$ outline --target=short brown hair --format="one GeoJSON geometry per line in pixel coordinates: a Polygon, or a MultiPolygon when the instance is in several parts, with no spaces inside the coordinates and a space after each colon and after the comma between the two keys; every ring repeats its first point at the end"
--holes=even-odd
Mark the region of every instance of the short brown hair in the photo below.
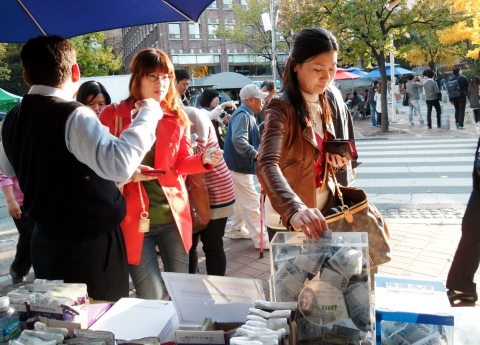
{"type": "Polygon", "coordinates": [[[64,83],[71,75],[72,66],[76,64],[76,51],[74,45],[60,36],[54,35],[52,36],[41,36],[28,40],[21,50],[20,56],[22,65],[30,83],[33,85],[44,85],[56,87],[64,83]]]}
{"type": "Polygon", "coordinates": [[[165,102],[169,109],[178,116],[179,123],[184,124],[188,124],[188,119],[186,115],[180,107],[178,100],[178,92],[175,87],[174,82],[174,68],[172,63],[166,54],[161,49],[146,48],[135,55],[130,64],[131,75],[129,85],[129,97],[139,101],[144,98],[141,92],[141,85],[143,77],[150,73],[159,71],[170,75],[170,80],[171,80],[167,94],[165,98],[162,102],[165,102]]]}

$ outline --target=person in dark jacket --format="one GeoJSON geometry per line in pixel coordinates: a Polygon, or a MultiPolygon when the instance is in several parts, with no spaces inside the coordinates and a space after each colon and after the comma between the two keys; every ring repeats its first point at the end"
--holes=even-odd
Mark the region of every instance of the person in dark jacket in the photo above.
{"type": "Polygon", "coordinates": [[[475,302],[479,299],[474,281],[474,277],[480,264],[480,234],[478,222],[478,211],[480,207],[480,139],[479,139],[475,156],[473,172],[473,188],[462,222],[462,235],[451,266],[448,275],[446,285],[448,289],[447,294],[451,304],[455,304],[459,302],[475,302]]]}
{"type": "Polygon", "coordinates": [[[468,96],[470,107],[473,110],[475,123],[478,123],[480,120],[480,77],[476,76],[474,76],[471,81],[468,90],[468,96]]]}
{"type": "Polygon", "coordinates": [[[372,121],[372,125],[377,128],[376,113],[376,106],[375,95],[377,91],[377,86],[379,82],[378,81],[374,81],[372,85],[369,89],[368,96],[368,103],[370,107],[370,112],[372,121]]]}
{"type": "Polygon", "coordinates": [[[453,69],[453,75],[449,81],[457,80],[460,88],[460,95],[457,97],[450,98],[450,102],[454,105],[455,111],[455,120],[457,129],[464,130],[464,120],[467,94],[468,90],[468,82],[467,78],[462,75],[462,70],[458,67],[453,69]]]}

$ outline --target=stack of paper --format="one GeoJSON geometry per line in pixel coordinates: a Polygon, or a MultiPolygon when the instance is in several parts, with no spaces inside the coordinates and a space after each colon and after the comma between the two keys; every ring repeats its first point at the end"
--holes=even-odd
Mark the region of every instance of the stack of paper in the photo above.
{"type": "Polygon", "coordinates": [[[138,339],[146,337],[155,337],[159,338],[161,342],[166,342],[171,340],[175,330],[178,326],[178,318],[172,302],[157,300],[146,300],[134,298],[122,298],[116,303],[97,321],[89,328],[92,330],[98,330],[109,331],[114,334],[116,339],[138,339]]]}

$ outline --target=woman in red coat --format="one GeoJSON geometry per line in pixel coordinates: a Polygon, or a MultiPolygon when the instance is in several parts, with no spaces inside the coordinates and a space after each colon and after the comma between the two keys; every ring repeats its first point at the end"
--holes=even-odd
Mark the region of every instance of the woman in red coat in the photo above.
{"type": "MultiPolygon", "coordinates": [[[[206,153],[194,155],[190,143],[189,119],[179,106],[178,95],[174,83],[174,68],[167,55],[161,50],[149,48],[136,54],[130,65],[131,76],[129,86],[130,96],[117,106],[113,104],[104,108],[100,116],[100,121],[110,128],[111,133],[117,135],[130,124],[135,102],[139,99],[153,98],[160,102],[164,115],[158,123],[156,141],[129,183],[125,184],[123,194],[126,200],[127,214],[121,225],[126,243],[130,274],[136,290],[137,297],[145,299],[163,299],[167,294],[164,290],[155,246],[159,248],[165,271],[172,272],[188,273],[189,253],[192,243],[192,223],[187,191],[185,187],[184,175],[206,172],[213,166],[205,163],[206,153]],[[139,169],[162,169],[165,173],[151,177],[141,173],[139,169]],[[145,233],[139,231],[140,223],[147,224],[145,233]]],[[[213,155],[211,164],[216,164],[222,156],[218,153],[213,155]]]]}

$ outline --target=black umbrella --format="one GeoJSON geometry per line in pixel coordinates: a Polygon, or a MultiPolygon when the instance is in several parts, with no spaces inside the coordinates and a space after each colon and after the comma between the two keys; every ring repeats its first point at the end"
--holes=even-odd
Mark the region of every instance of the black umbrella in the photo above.
{"type": "Polygon", "coordinates": [[[202,13],[213,1],[209,0],[0,0],[0,42],[11,43],[20,43],[25,42],[29,39],[41,35],[59,35],[68,38],[88,33],[125,27],[163,22],[182,21],[190,20],[196,22],[202,13]]]}

